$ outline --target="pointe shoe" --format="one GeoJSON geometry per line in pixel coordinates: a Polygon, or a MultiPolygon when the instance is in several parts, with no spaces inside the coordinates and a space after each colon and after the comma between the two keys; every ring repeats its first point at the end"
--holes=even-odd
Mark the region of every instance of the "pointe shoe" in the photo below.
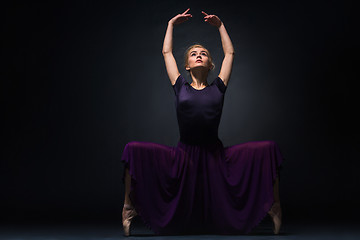
{"type": "Polygon", "coordinates": [[[274,225],[273,230],[275,235],[279,234],[281,225],[282,223],[282,212],[281,207],[279,202],[275,202],[272,207],[268,213],[272,219],[274,225]]]}
{"type": "Polygon", "coordinates": [[[123,208],[122,215],[122,222],[125,236],[129,236],[130,234],[130,226],[133,219],[137,214],[134,207],[130,205],[126,204],[125,203],[123,208]]]}

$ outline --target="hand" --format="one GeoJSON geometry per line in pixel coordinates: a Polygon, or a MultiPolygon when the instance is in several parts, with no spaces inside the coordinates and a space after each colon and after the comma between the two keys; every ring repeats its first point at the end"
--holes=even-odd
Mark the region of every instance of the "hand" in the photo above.
{"type": "Polygon", "coordinates": [[[220,19],[215,15],[209,15],[203,11],[201,12],[205,15],[204,20],[205,18],[205,22],[207,22],[212,25],[217,27],[218,28],[220,27],[222,23],[220,19]]]}
{"type": "Polygon", "coordinates": [[[169,23],[175,24],[179,24],[184,22],[188,20],[188,19],[192,17],[192,15],[190,14],[188,14],[188,12],[190,9],[189,7],[184,13],[180,14],[177,15],[170,20],[169,23]]]}

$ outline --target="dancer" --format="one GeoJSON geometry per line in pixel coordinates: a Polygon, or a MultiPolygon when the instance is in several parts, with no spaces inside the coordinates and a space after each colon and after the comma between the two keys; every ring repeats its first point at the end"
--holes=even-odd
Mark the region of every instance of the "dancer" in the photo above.
{"type": "Polygon", "coordinates": [[[179,72],[173,53],[173,27],[186,21],[192,17],[188,10],[172,18],[168,23],[163,45],[163,53],[166,69],[176,97],[176,108],[180,134],[180,140],[176,147],[147,142],[130,142],[125,147],[122,158],[124,164],[125,197],[122,215],[125,236],[130,236],[130,225],[134,216],[139,215],[147,226],[160,235],[187,234],[248,234],[268,213],[274,222],[274,234],[279,234],[281,223],[281,208],[280,204],[278,170],[283,159],[277,144],[272,141],[249,142],[228,147],[224,147],[218,136],[218,128],[222,111],[224,97],[230,78],[234,55],[233,45],[222,21],[215,15],[210,15],[204,12],[204,21],[216,27],[220,34],[224,56],[219,75],[209,84],[207,80],[208,74],[214,67],[210,52],[201,45],[194,45],[188,48],[185,54],[185,67],[192,81],[190,85],[179,72]]]}

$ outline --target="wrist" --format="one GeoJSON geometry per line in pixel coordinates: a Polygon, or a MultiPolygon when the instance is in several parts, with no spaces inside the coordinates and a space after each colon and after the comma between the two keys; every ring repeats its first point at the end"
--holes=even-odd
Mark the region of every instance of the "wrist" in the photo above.
{"type": "Polygon", "coordinates": [[[220,28],[224,27],[224,25],[222,21],[219,26],[216,28],[220,29],[220,28]]]}
{"type": "Polygon", "coordinates": [[[174,26],[174,23],[172,19],[168,21],[168,26],[174,26]]]}

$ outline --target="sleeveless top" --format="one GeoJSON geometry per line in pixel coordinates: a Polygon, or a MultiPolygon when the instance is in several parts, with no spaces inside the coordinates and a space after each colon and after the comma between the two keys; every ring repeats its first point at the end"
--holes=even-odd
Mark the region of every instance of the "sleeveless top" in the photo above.
{"type": "Polygon", "coordinates": [[[180,75],[173,86],[175,93],[176,100],[175,100],[177,116],[180,134],[180,141],[186,144],[197,145],[205,145],[219,141],[218,134],[218,129],[222,112],[223,105],[226,88],[222,80],[218,77],[209,85],[203,89],[199,90],[194,88],[180,75]]]}

